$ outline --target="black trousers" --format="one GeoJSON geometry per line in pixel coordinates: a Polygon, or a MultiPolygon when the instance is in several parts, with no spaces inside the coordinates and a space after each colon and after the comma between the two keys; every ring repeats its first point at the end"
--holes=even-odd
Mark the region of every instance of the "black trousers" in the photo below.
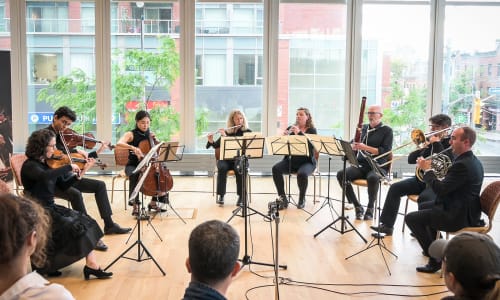
{"type": "Polygon", "coordinates": [[[291,168],[291,172],[296,172],[297,176],[297,182],[299,190],[299,199],[304,199],[306,194],[308,183],[308,177],[314,172],[315,166],[314,164],[309,162],[303,163],[299,166],[290,166],[288,159],[283,159],[277,163],[272,167],[272,171],[273,179],[278,195],[285,195],[284,181],[283,174],[289,174],[291,168]]]}
{"type": "Polygon", "coordinates": [[[449,232],[456,231],[464,227],[464,217],[453,215],[445,211],[439,206],[433,206],[435,207],[412,212],[406,215],[405,222],[414,234],[425,254],[428,255],[428,249],[430,245],[436,238],[437,230],[442,231],[447,231],[449,232]]]}
{"type": "Polygon", "coordinates": [[[229,170],[234,170],[236,180],[237,192],[237,196],[242,196],[243,178],[242,174],[237,170],[237,166],[236,161],[232,160],[217,160],[217,170],[218,168],[217,175],[217,195],[223,196],[226,194],[227,174],[229,170]]]}
{"type": "MultiPolygon", "coordinates": [[[[353,167],[351,166],[345,169],[346,177],[346,183],[345,192],[348,202],[354,204],[355,207],[360,207],[361,205],[357,198],[355,194],[352,186],[351,181],[358,179],[367,179],[369,203],[367,207],[372,208],[374,207],[374,203],[376,199],[379,188],[380,177],[369,167],[353,167]]],[[[342,188],[343,184],[344,170],[337,171],[337,181],[342,188]]]]}
{"type": "MultiPolygon", "coordinates": [[[[129,202],[133,202],[135,203],[139,202],[138,197],[139,199],[138,194],[134,199],[130,199],[130,195],[132,194],[138,183],[142,174],[141,170],[133,174],[132,173],[136,168],[138,166],[131,165],[127,165],[125,168],[125,173],[129,178],[129,202]]],[[[166,195],[164,196],[159,196],[161,197],[154,196],[153,199],[154,201],[158,201],[162,203],[167,203],[167,197],[166,195]]],[[[149,171],[152,172],[152,170],[149,171]]]]}
{"type": "Polygon", "coordinates": [[[84,177],[80,180],[76,181],[73,186],[64,191],[57,188],[56,187],[55,196],[61,198],[68,200],[71,204],[73,209],[86,214],[87,213],[85,205],[83,199],[82,193],[93,193],[95,197],[96,202],[99,212],[101,218],[105,220],[111,220],[112,211],[107,193],[106,185],[103,181],[84,177]]]}
{"type": "Polygon", "coordinates": [[[424,202],[429,202],[434,203],[436,197],[434,192],[429,188],[426,189],[426,184],[413,176],[413,177],[402,180],[391,185],[387,193],[380,219],[383,224],[389,227],[394,227],[398,212],[402,196],[411,195],[419,195],[418,201],[419,207],[419,211],[422,207],[424,202]]]}

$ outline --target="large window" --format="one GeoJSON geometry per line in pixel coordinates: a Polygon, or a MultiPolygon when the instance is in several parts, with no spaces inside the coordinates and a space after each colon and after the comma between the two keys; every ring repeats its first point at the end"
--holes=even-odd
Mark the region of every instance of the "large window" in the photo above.
{"type": "Polygon", "coordinates": [[[197,2],[196,7],[196,29],[195,60],[196,94],[195,98],[197,131],[196,147],[197,151],[205,151],[206,133],[214,131],[219,128],[225,128],[227,118],[231,110],[240,109],[245,113],[251,129],[258,132],[262,131],[262,123],[263,91],[262,87],[263,27],[263,5],[259,0],[254,3],[209,3],[197,2]]]}
{"type": "Polygon", "coordinates": [[[493,5],[491,2],[489,6],[450,5],[446,6],[444,46],[443,57],[443,92],[442,107],[443,111],[451,115],[455,123],[466,124],[476,128],[479,137],[475,146],[476,152],[481,155],[498,155],[500,143],[499,133],[500,125],[497,119],[500,113],[500,79],[498,75],[500,71],[500,19],[496,16],[500,15],[500,2],[493,5]]]}
{"type": "Polygon", "coordinates": [[[346,43],[346,5],[342,3],[328,4],[308,3],[310,4],[280,3],[280,21],[278,67],[278,95],[277,112],[278,122],[276,130],[278,134],[289,125],[295,123],[295,113],[297,108],[302,107],[309,108],[313,117],[314,124],[320,134],[341,136],[344,129],[345,78],[346,74],[345,65],[346,43]]]}
{"type": "MultiPolygon", "coordinates": [[[[361,96],[367,96],[367,106],[374,104],[382,105],[385,112],[383,121],[393,128],[395,145],[406,143],[410,138],[410,133],[414,127],[426,131],[427,127],[426,112],[428,93],[427,85],[428,75],[430,28],[430,6],[428,1],[416,2],[405,4],[400,1],[395,4],[391,4],[386,1],[370,1],[370,4],[363,4],[361,64],[360,85],[361,96]]],[[[409,153],[405,148],[403,153],[409,153]]]]}

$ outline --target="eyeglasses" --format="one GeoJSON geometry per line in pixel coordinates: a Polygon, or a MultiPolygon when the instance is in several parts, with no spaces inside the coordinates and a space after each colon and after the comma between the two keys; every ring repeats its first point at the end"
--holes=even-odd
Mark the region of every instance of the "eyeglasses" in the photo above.
{"type": "Polygon", "coordinates": [[[381,114],[380,112],[367,112],[368,115],[381,114]]]}

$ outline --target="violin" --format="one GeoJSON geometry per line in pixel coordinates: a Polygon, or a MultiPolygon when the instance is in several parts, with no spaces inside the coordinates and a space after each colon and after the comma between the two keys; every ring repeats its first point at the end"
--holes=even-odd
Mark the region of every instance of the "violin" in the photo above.
{"type": "MultiPolygon", "coordinates": [[[[68,155],[64,153],[60,150],[54,150],[52,157],[46,160],[47,165],[52,169],[56,169],[63,166],[74,163],[82,170],[83,170],[87,162],[85,156],[79,153],[71,153],[68,155]]],[[[96,165],[100,166],[101,169],[103,169],[107,166],[105,164],[96,161],[96,165]]]]}
{"type": "MultiPolygon", "coordinates": [[[[173,179],[168,168],[167,167],[165,162],[151,162],[154,164],[147,174],[142,174],[142,176],[146,176],[146,178],[141,189],[142,193],[148,196],[163,196],[167,194],[171,190],[173,186],[173,179]]],[[[155,138],[154,134],[150,133],[149,139],[141,141],[138,146],[138,147],[144,154],[148,153],[153,146],[160,142],[155,138]]]]}
{"type": "MultiPolygon", "coordinates": [[[[104,144],[104,142],[96,139],[92,133],[79,134],[70,128],[66,128],[61,135],[64,141],[69,148],[74,148],[77,146],[81,146],[87,149],[91,149],[95,147],[96,143],[104,144]]],[[[109,144],[108,146],[111,150],[116,146],[109,144]]]]}

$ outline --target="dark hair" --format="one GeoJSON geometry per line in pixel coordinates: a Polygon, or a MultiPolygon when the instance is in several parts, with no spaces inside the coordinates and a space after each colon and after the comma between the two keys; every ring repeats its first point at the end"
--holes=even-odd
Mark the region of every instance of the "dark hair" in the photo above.
{"type": "Polygon", "coordinates": [[[189,242],[189,261],[194,279],[200,282],[210,285],[216,284],[230,275],[237,261],[240,247],[240,242],[238,234],[229,224],[216,220],[211,220],[203,223],[194,228],[190,235],[189,242]]]}
{"type": "Polygon", "coordinates": [[[451,119],[448,115],[444,114],[437,114],[428,119],[430,122],[439,126],[444,127],[442,126],[450,127],[452,123],[451,119]]]}
{"type": "Polygon", "coordinates": [[[28,158],[39,160],[44,156],[46,152],[46,148],[49,144],[51,140],[55,137],[55,133],[47,129],[41,129],[33,132],[30,136],[27,141],[25,153],[28,158]]]}
{"type": "Polygon", "coordinates": [[[66,106],[61,106],[63,107],[59,107],[54,113],[54,117],[57,116],[57,118],[60,118],[65,116],[69,118],[72,122],[75,122],[76,120],[76,113],[68,107],[66,106]]]}
{"type": "Polygon", "coordinates": [[[466,126],[464,127],[460,127],[463,129],[463,133],[461,137],[461,141],[468,139],[471,147],[473,146],[476,140],[476,132],[470,127],[466,126]]]}
{"type": "Polygon", "coordinates": [[[21,253],[27,238],[32,232],[36,232],[37,245],[34,252],[31,256],[32,263],[36,266],[43,266],[46,258],[45,249],[50,233],[50,219],[43,207],[34,201],[26,198],[7,193],[0,193],[0,264],[7,264],[21,253]]]}
{"type": "Polygon", "coordinates": [[[312,117],[310,112],[308,108],[302,107],[300,107],[296,110],[299,111],[301,110],[304,111],[308,118],[308,120],[306,122],[306,128],[314,128],[314,125],[312,117]]]}
{"type": "Polygon", "coordinates": [[[146,117],[150,119],[151,119],[150,115],[147,111],[143,110],[141,110],[137,112],[135,116],[135,120],[136,122],[141,120],[146,117]]]}

